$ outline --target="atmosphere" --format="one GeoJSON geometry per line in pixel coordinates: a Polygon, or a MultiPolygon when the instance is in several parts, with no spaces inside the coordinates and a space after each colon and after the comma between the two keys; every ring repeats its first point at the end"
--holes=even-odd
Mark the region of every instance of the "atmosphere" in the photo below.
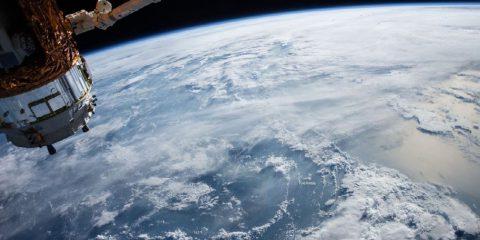
{"type": "MultiPolygon", "coordinates": [[[[77,37],[77,39],[80,49],[91,51],[115,44],[130,40],[134,40],[144,36],[175,30],[207,23],[215,22],[243,17],[254,16],[269,13],[277,13],[295,10],[305,10],[319,8],[324,8],[388,4],[426,4],[438,2],[438,1],[366,1],[342,0],[338,1],[328,0],[217,0],[198,0],[194,1],[180,0],[163,0],[158,4],[145,8],[141,12],[131,15],[127,21],[120,21],[114,26],[105,31],[94,31],[77,37]]],[[[66,14],[83,9],[89,10],[95,7],[96,0],[85,0],[79,1],[63,0],[59,0],[58,3],[60,7],[66,14]]],[[[125,0],[112,0],[113,6],[117,6],[127,1],[125,0]]],[[[440,1],[443,3],[459,3],[459,1],[440,1]]],[[[469,1],[474,3],[479,1],[469,1]]]]}

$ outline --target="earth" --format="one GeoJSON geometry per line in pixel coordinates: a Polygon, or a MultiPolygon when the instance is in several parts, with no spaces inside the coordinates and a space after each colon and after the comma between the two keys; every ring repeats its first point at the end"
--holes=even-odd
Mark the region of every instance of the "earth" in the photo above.
{"type": "Polygon", "coordinates": [[[42,149],[19,149],[0,137],[0,239],[370,239],[480,239],[480,16],[480,5],[404,5],[315,10],[258,16],[196,27],[151,37],[87,54],[86,58],[93,70],[98,106],[88,134],[79,134],[56,145],[58,153],[51,157],[42,149]]]}

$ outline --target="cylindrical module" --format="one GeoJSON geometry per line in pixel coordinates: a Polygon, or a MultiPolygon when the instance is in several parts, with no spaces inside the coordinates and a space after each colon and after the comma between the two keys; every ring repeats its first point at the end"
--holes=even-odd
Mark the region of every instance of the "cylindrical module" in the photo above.
{"type": "Polygon", "coordinates": [[[45,85],[27,92],[18,95],[0,99],[0,132],[7,134],[7,139],[17,146],[22,147],[40,147],[53,144],[71,136],[80,128],[86,126],[94,110],[94,100],[90,94],[92,83],[90,76],[86,70],[83,60],[79,58],[79,60],[70,70],[60,77],[53,81],[45,85]]]}
{"type": "Polygon", "coordinates": [[[20,147],[41,147],[51,145],[71,136],[80,128],[88,129],[87,124],[94,110],[95,101],[90,93],[92,86],[92,78],[84,60],[79,54],[72,36],[72,30],[53,0],[19,0],[0,3],[0,66],[0,132],[5,133],[9,141],[20,147]]]}

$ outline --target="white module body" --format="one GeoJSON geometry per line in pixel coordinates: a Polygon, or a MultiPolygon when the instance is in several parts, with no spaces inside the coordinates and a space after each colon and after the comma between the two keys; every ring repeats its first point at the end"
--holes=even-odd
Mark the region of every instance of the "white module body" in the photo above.
{"type": "Polygon", "coordinates": [[[92,82],[90,74],[84,61],[80,58],[69,71],[59,78],[45,85],[33,90],[15,96],[4,98],[0,98],[0,131],[6,134],[8,140],[18,147],[40,147],[50,145],[60,141],[72,135],[79,129],[86,126],[94,111],[95,100],[90,93],[92,86],[92,82]]]}

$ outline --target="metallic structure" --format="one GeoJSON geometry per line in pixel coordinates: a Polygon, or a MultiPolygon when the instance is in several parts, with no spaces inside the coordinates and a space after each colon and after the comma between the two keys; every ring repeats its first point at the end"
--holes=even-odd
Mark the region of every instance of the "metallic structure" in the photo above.
{"type": "Polygon", "coordinates": [[[70,22],[76,34],[80,34],[91,30],[97,28],[104,30],[110,27],[117,21],[133,13],[150,4],[159,2],[162,0],[131,0],[123,4],[112,10],[112,4],[106,0],[98,0],[95,10],[90,12],[83,10],[66,16],[70,22]]]}
{"type": "Polygon", "coordinates": [[[56,151],[53,144],[71,136],[81,128],[84,132],[90,131],[87,124],[95,112],[96,97],[91,95],[91,91],[93,84],[92,76],[84,58],[79,54],[73,35],[83,33],[97,28],[106,29],[114,24],[118,20],[152,3],[157,3],[161,0],[131,0],[112,10],[112,5],[107,0],[99,0],[95,10],[90,12],[83,10],[66,16],[58,9],[55,0],[1,0],[0,5],[0,133],[6,134],[8,140],[16,146],[30,148],[47,146],[49,153],[53,155],[56,151]]]}

